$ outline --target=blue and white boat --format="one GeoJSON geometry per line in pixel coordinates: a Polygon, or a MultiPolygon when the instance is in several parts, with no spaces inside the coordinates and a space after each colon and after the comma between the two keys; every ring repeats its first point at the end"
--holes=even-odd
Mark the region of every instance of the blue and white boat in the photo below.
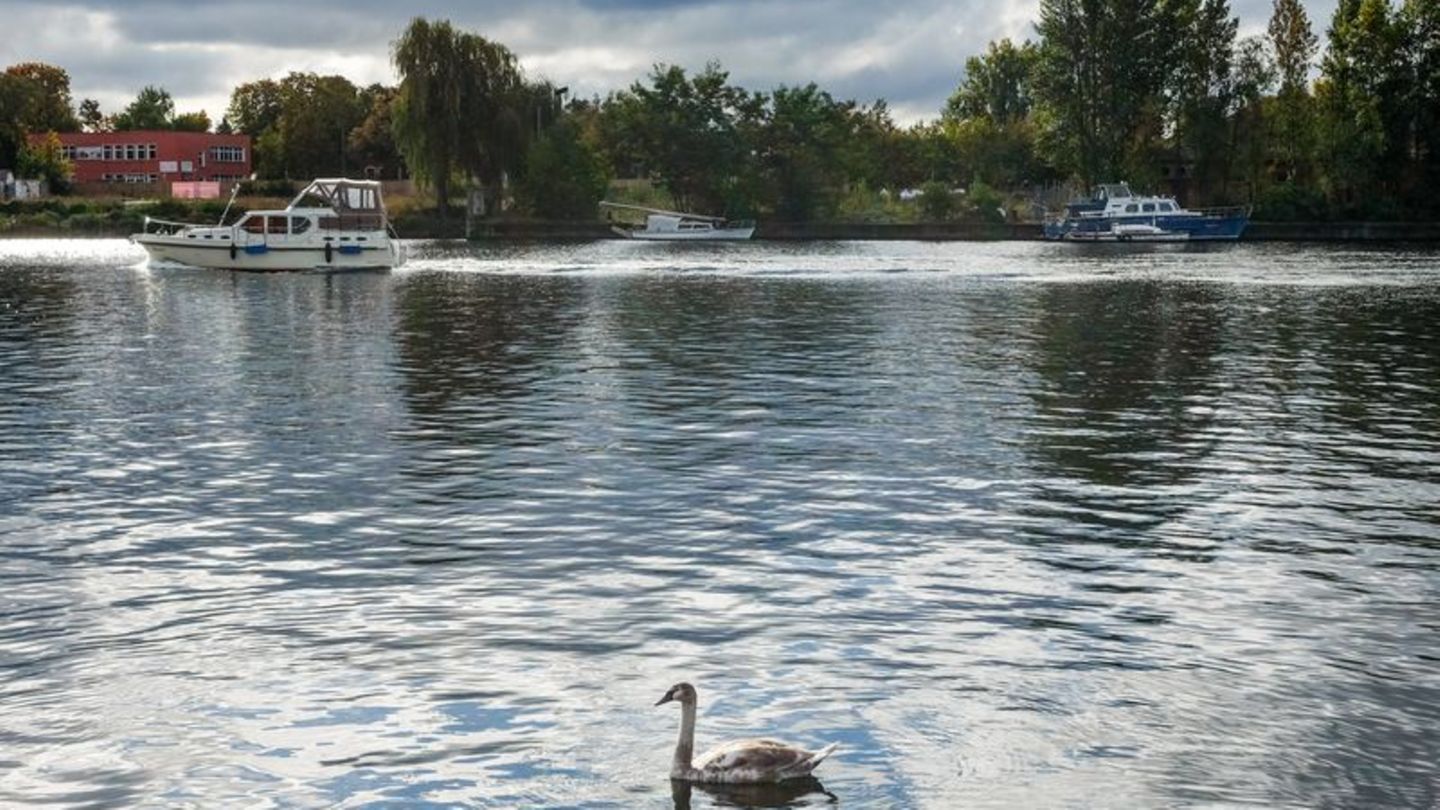
{"type": "Polygon", "coordinates": [[[1090,199],[1069,203],[1063,216],[1045,223],[1044,237],[1053,240],[1090,242],[1237,240],[1248,223],[1249,209],[1242,207],[1191,210],[1183,208],[1171,197],[1134,195],[1126,183],[1100,184],[1090,199]]]}

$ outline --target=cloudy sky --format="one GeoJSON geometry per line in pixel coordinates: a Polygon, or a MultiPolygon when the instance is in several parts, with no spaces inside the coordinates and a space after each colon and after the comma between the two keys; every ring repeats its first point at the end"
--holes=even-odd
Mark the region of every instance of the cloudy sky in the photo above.
{"type": "MultiPolygon", "coordinates": [[[[162,86],[174,95],[180,112],[204,108],[218,122],[232,87],[244,81],[302,71],[343,74],[358,84],[395,81],[388,59],[389,44],[413,15],[442,18],[511,47],[527,70],[588,97],[629,85],[658,61],[695,67],[719,59],[738,83],[753,89],[816,81],[833,94],[866,102],[885,97],[901,122],[933,117],[962,76],[964,59],[998,37],[1030,37],[1038,0],[691,0],[417,0],[309,0],[0,0],[0,66],[33,59],[57,64],[70,71],[75,98],[95,97],[107,113],[119,110],[147,83],[162,86]]],[[[1231,0],[1244,34],[1260,32],[1269,16],[1271,0],[1231,0]]],[[[1305,0],[1317,33],[1322,36],[1336,0],[1305,0]]]]}

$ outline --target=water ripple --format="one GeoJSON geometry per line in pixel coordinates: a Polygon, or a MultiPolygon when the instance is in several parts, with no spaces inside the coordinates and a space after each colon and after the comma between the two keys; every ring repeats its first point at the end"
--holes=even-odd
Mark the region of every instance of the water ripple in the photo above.
{"type": "Polygon", "coordinates": [[[356,806],[380,803],[575,807],[805,805],[950,807],[1219,805],[1417,807],[1439,802],[1440,707],[1440,276],[1434,250],[1246,246],[1117,250],[1023,243],[670,246],[627,243],[512,247],[418,244],[408,268],[386,275],[238,275],[145,267],[123,242],[0,242],[0,805],[356,806]],[[664,778],[676,717],[649,704],[680,678],[701,685],[701,741],[757,733],[843,748],[814,784],[780,795],[671,790],[664,778]]]}

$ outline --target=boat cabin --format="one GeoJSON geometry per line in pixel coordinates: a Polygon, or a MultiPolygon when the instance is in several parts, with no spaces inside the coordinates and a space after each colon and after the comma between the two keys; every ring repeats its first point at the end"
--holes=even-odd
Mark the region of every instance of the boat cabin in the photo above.
{"type": "Polygon", "coordinates": [[[1090,199],[1073,202],[1067,205],[1067,217],[1074,218],[1135,216],[1176,214],[1183,210],[1172,197],[1141,197],[1134,194],[1126,183],[1099,184],[1094,190],[1090,199]]]}

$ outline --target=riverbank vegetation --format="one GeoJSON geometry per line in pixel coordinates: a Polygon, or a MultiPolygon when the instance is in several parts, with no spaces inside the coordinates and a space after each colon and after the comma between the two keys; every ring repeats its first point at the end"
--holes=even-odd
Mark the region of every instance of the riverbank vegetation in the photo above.
{"type": "MultiPolygon", "coordinates": [[[[439,21],[416,19],[398,36],[391,50],[399,84],[358,87],[343,77],[298,73],[237,86],[217,130],[251,134],[258,178],[277,179],[342,174],[416,178],[428,189],[442,218],[457,201],[477,213],[591,220],[601,196],[771,220],[869,222],[1030,217],[1094,183],[1125,179],[1140,188],[1175,193],[1190,205],[1251,204],[1265,220],[1422,219],[1440,215],[1433,189],[1440,179],[1440,9],[1434,0],[1341,0],[1321,40],[1299,0],[1274,0],[1265,33],[1243,38],[1227,0],[1041,0],[1034,41],[1000,40],[969,60],[952,96],[933,120],[902,126],[882,99],[866,103],[836,98],[813,82],[758,91],[737,86],[720,63],[693,70],[662,64],[624,89],[587,100],[521,70],[519,58],[504,45],[439,21]]],[[[60,67],[15,65],[0,76],[0,165],[19,165],[63,179],[64,157],[26,143],[26,132],[208,126],[200,114],[177,114],[163,88],[146,87],[126,109],[107,117],[91,99],[72,107],[68,77],[60,67]]]]}

